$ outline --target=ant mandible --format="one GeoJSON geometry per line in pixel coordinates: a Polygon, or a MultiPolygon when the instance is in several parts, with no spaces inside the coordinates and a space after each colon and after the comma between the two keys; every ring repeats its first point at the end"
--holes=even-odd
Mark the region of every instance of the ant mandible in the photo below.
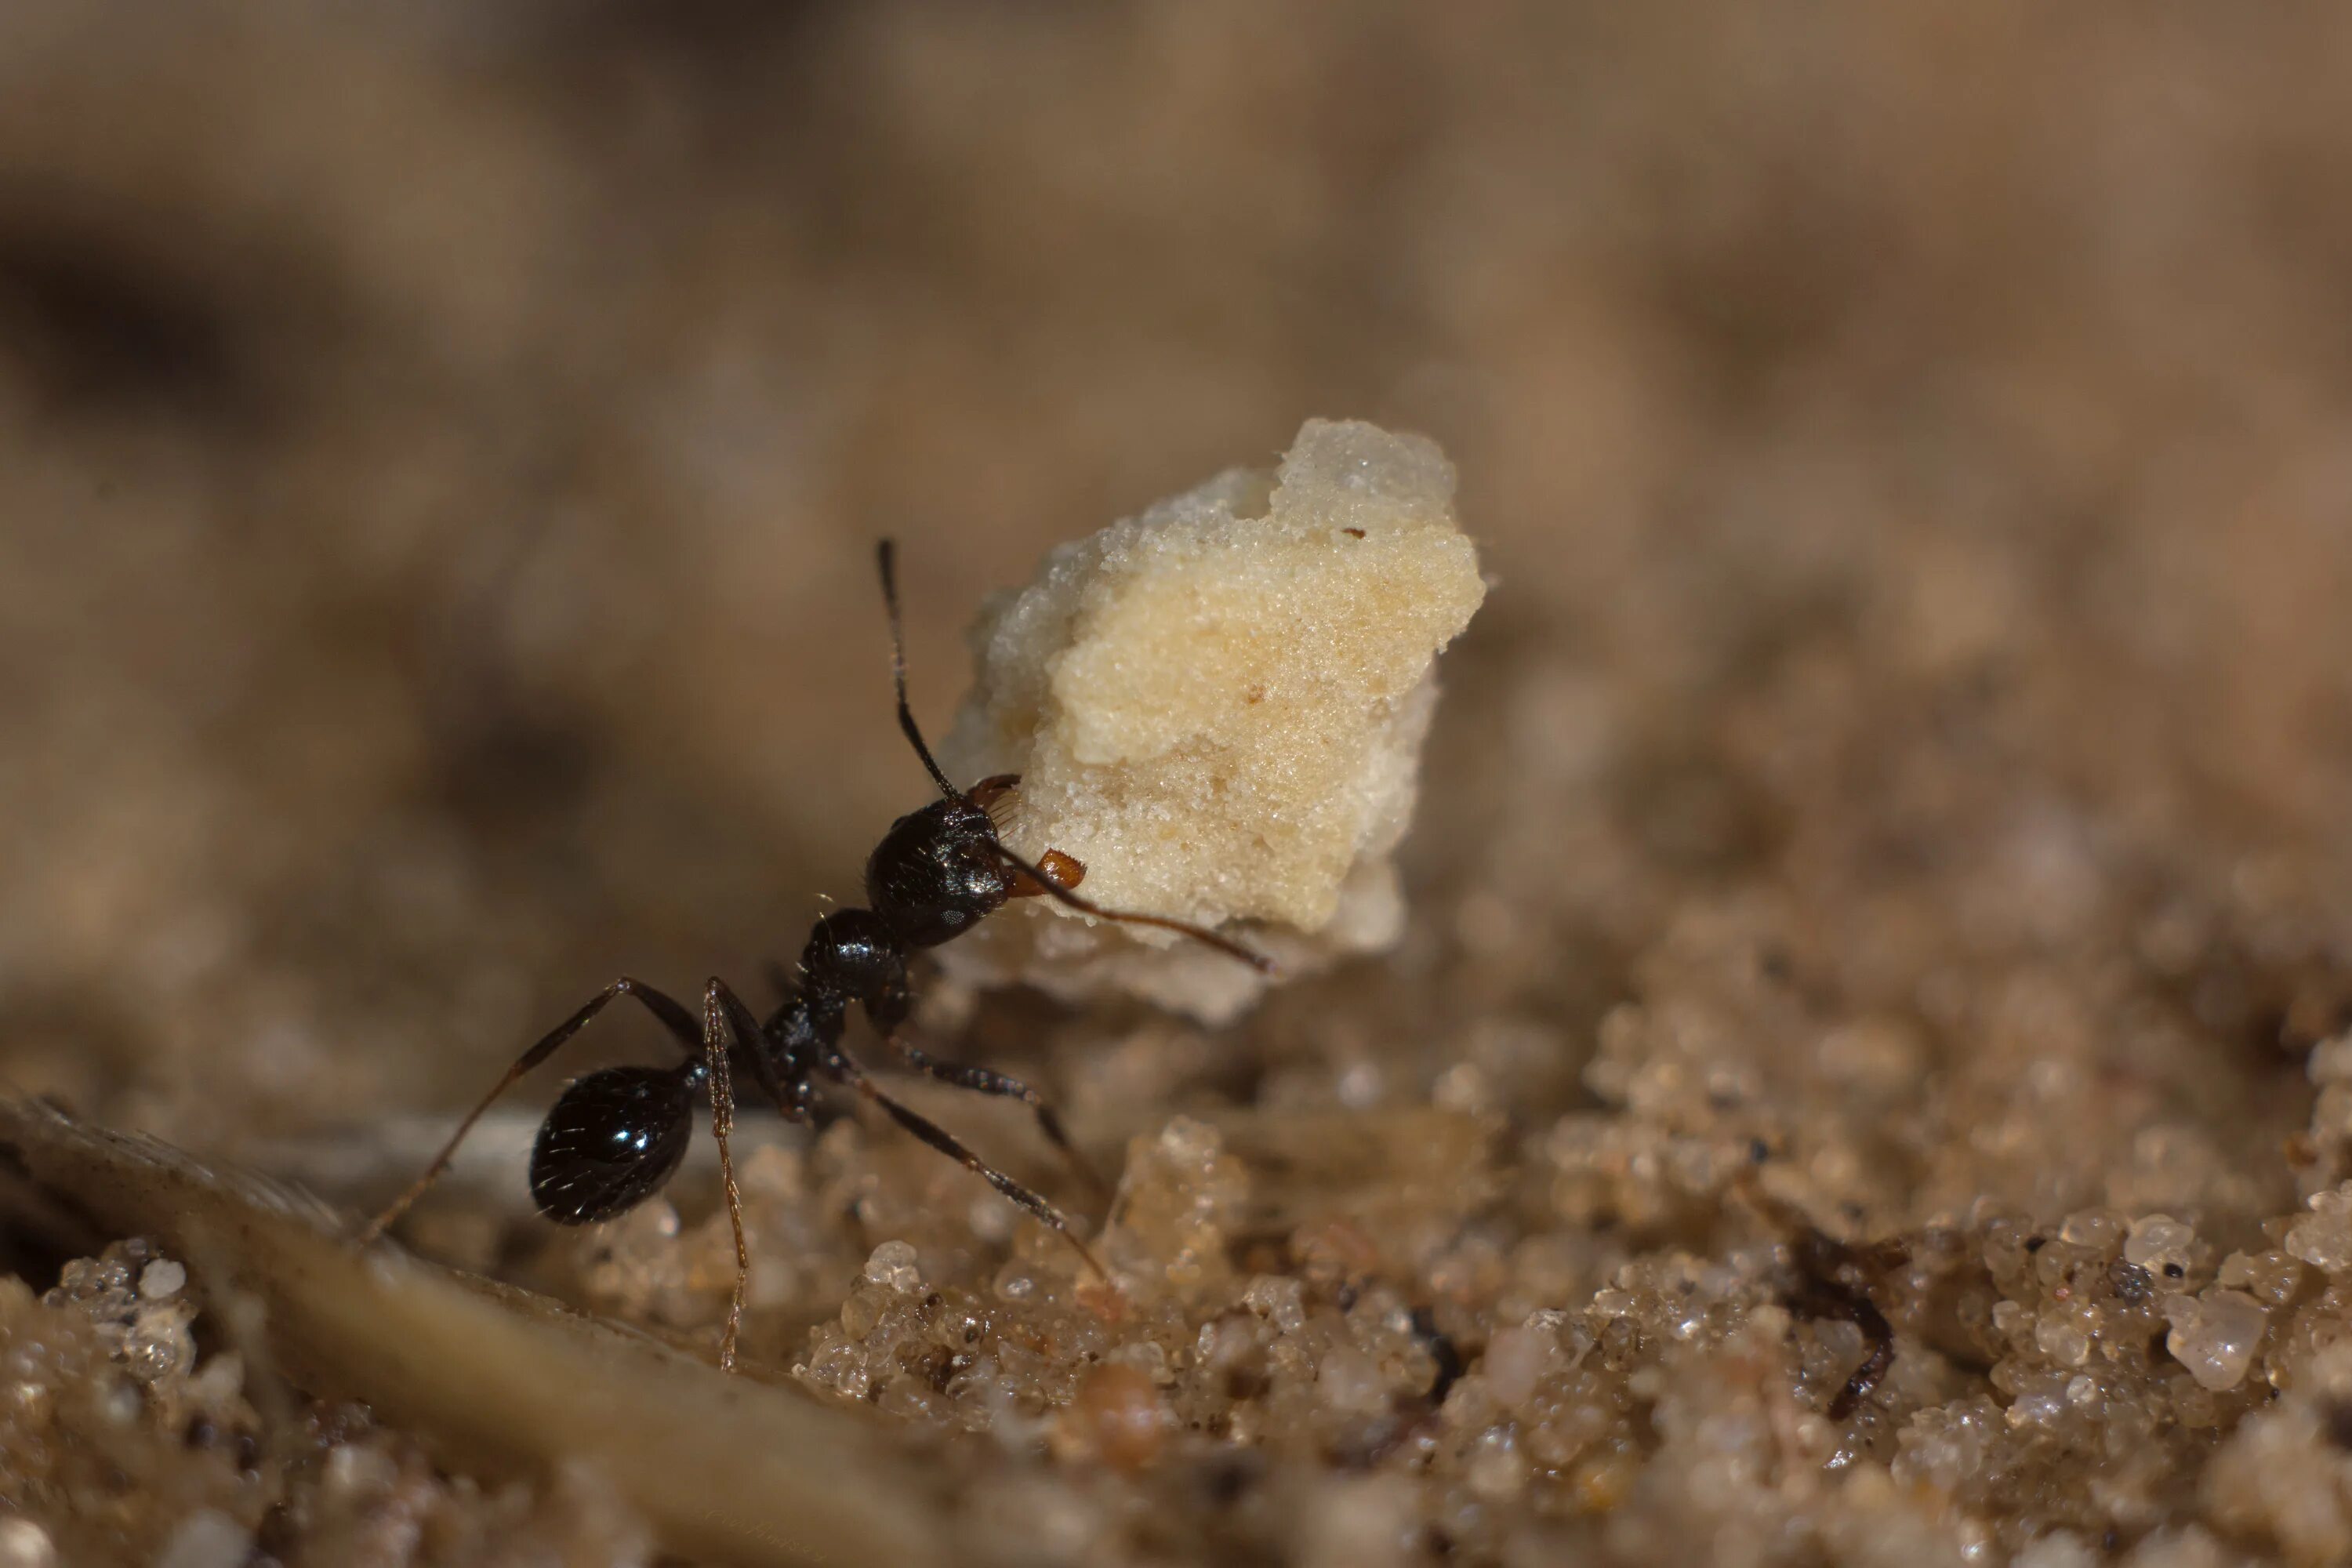
{"type": "Polygon", "coordinates": [[[732,1371],[749,1273],[749,1257],[729,1142],[735,1109],[734,1075],[746,1073],[788,1121],[808,1119],[819,1078],[854,1089],[921,1142],[960,1162],[1019,1206],[1062,1235],[1097,1278],[1108,1278],[1055,1205],[985,1162],[943,1129],[883,1092],[840,1044],[850,1006],[856,1004],[909,1070],[966,1090],[1024,1102],[1056,1149],[1085,1169],[1052,1108],[1027,1084],[991,1070],[937,1060],[898,1037],[912,1008],[907,965],[911,952],[957,938],[1013,899],[1045,895],[1092,917],[1180,932],[1270,973],[1269,959],[1216,932],[1176,919],[1106,910],[1075,892],[1084,865],[1055,849],[1033,864],[1003,845],[991,810],[1019,784],[1018,774],[997,775],[961,791],[944,775],[926,743],[907,700],[904,643],[890,540],[878,543],[877,563],[891,638],[898,723],[943,798],[897,819],[868,858],[864,878],[870,908],[843,908],[815,921],[782,1003],[761,1021],[721,978],[707,982],[699,1016],[667,994],[626,975],[615,981],[526,1050],[463,1120],[420,1178],[362,1232],[362,1246],[376,1241],[445,1171],[467,1131],[509,1087],[555,1053],[618,997],[640,1002],[676,1040],[686,1059],[672,1068],[625,1065],[591,1073],[568,1085],[541,1125],[530,1165],[530,1188],[541,1215],[562,1225],[583,1225],[610,1219],[653,1196],[677,1171],[690,1139],[695,1096],[708,1092],[737,1270],[719,1361],[732,1371]]]}

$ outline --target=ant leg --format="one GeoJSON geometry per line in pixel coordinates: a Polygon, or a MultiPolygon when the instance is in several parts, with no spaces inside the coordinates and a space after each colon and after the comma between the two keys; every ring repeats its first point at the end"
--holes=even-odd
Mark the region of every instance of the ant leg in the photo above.
{"type": "Polygon", "coordinates": [[[1076,893],[1045,868],[1030,862],[999,843],[990,847],[1009,868],[1033,880],[1037,886],[1024,889],[1022,897],[1040,893],[1080,912],[1116,922],[1150,926],[1191,937],[1250,965],[1262,973],[1276,976],[1278,970],[1273,960],[1237,942],[1201,926],[1167,917],[1108,910],[1076,893]]]}
{"type": "Polygon", "coordinates": [[[734,1370],[739,1332],[747,1296],[750,1262],[739,1188],[729,1145],[735,1108],[730,1058],[733,1045],[741,1037],[738,1018],[744,1011],[724,982],[714,977],[708,982],[704,997],[701,1047],[709,1077],[714,1140],[719,1152],[725,1205],[731,1228],[736,1264],[736,1274],[719,1355],[719,1370],[730,1373],[734,1370]]]}
{"type": "Polygon", "coordinates": [[[823,1064],[829,1074],[866,1097],[917,1139],[954,1159],[985,1180],[1003,1195],[1063,1236],[1094,1275],[1107,1282],[1110,1278],[1060,1211],[1048,1201],[986,1163],[943,1129],[887,1096],[845,1053],[832,1052],[823,1064]]]}
{"type": "Polygon", "coordinates": [[[494,1101],[524,1075],[548,1058],[619,996],[632,996],[643,1004],[689,1054],[701,1050],[700,1034],[688,1010],[667,995],[625,975],[610,985],[525,1051],[463,1120],[421,1176],[388,1207],[373,1218],[358,1236],[362,1247],[377,1241],[447,1168],[459,1144],[494,1101]]]}
{"type": "Polygon", "coordinates": [[[1832,1282],[1815,1282],[1811,1288],[1791,1298],[1790,1305],[1797,1316],[1810,1320],[1836,1319],[1850,1322],[1861,1331],[1868,1350],[1864,1359],[1830,1400],[1824,1413],[1833,1421],[1844,1421],[1881,1382],[1896,1354],[1894,1330],[1877,1306],[1864,1293],[1832,1282]]]}
{"type": "Polygon", "coordinates": [[[1864,1268],[1857,1250],[1806,1223],[1791,1247],[1801,1277],[1788,1304],[1798,1316],[1811,1320],[1835,1319],[1852,1322],[1862,1333],[1868,1349],[1865,1357],[1829,1402],[1825,1413],[1833,1421],[1844,1421],[1883,1379],[1895,1354],[1895,1331],[1858,1279],[1864,1268]]]}
{"type": "Polygon", "coordinates": [[[1040,1094],[1022,1081],[990,1069],[941,1061],[893,1036],[887,1037],[887,1043],[909,1070],[958,1088],[982,1095],[1017,1100],[1031,1109],[1045,1137],[1063,1154],[1097,1196],[1106,1195],[1106,1184],[1069,1138],[1056,1111],[1040,1094]]]}

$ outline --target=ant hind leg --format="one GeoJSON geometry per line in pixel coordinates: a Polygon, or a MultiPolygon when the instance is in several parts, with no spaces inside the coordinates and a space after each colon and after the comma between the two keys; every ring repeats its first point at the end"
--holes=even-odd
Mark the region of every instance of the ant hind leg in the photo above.
{"type": "Polygon", "coordinates": [[[357,1238],[361,1246],[369,1246],[381,1237],[446,1171],[460,1143],[489,1107],[520,1079],[550,1058],[608,1005],[622,995],[634,997],[646,1006],[690,1055],[701,1049],[699,1033],[689,1012],[669,996],[625,975],[610,985],[526,1050],[468,1112],[417,1180],[364,1227],[357,1238]]]}
{"type": "Polygon", "coordinates": [[[730,1058],[737,1030],[732,1015],[742,1009],[722,980],[712,978],[706,986],[703,1012],[702,1050],[709,1080],[712,1115],[711,1127],[719,1159],[724,1201],[731,1229],[737,1268],[721,1346],[719,1365],[723,1372],[734,1371],[737,1343],[747,1295],[750,1261],[742,1215],[740,1194],[731,1158],[730,1140],[735,1108],[730,1058]]]}

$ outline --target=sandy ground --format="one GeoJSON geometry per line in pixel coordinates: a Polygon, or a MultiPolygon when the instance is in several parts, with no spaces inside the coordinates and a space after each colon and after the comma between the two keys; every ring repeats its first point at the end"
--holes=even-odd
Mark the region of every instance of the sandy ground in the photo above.
{"type": "MultiPolygon", "coordinates": [[[[1054,1253],[960,1172],[853,1120],[760,1155],[752,1351],[770,1375],[936,1445],[971,1479],[971,1552],[1089,1562],[2133,1562],[2151,1568],[2352,1556],[2352,1249],[2346,1212],[2352,1024],[2352,364],[2347,16],[2326,7],[1390,6],[111,5],[17,0],[0,45],[0,1077],[108,1122],[279,1166],[343,1149],[354,1202],[537,1032],[625,969],[685,990],[785,952],[924,781],[892,729],[870,541],[902,539],[918,706],[942,725],[968,676],[959,629],[1044,551],[1234,463],[1266,463],[1307,416],[1361,416],[1440,440],[1496,586],[1445,667],[1401,945],[1215,1031],[1016,994],[933,1005],[950,1047],[1040,1080],[1126,1192],[1113,1234],[1149,1309],[1107,1322],[1054,1253]],[[1895,1334],[1886,1374],[1848,1399],[1876,1315],[1895,1334]]],[[[643,1561],[643,1524],[576,1509],[582,1480],[478,1489],[365,1414],[212,1387],[204,1443],[156,1379],[204,1377],[207,1330],[125,1384],[128,1263],[68,1271],[57,1245],[11,1228],[0,1343],[19,1353],[0,1559],[137,1562],[201,1529],[174,1562],[643,1561]],[[213,1465],[152,1506],[93,1502],[148,1441],[213,1465]]],[[[705,1341],[724,1293],[706,1182],[609,1234],[554,1236],[494,1173],[420,1221],[417,1245],[705,1341]]],[[[1004,1118],[953,1111],[1074,1209],[1101,1212],[1004,1118]]],[[[580,1066],[660,1048],[619,1028],[580,1066]]]]}

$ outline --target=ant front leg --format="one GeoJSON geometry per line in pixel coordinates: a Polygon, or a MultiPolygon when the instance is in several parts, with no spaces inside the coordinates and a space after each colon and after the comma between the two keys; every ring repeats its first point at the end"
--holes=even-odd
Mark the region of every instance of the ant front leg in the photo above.
{"type": "Polygon", "coordinates": [[[1030,1107],[1045,1137],[1057,1149],[1097,1196],[1107,1195],[1107,1186],[1101,1176],[1075,1146],[1055,1110],[1036,1090],[1020,1080],[991,1069],[945,1062],[932,1057],[892,1035],[887,1041],[908,1070],[977,1094],[1015,1100],[1030,1107]]]}
{"type": "Polygon", "coordinates": [[[1045,896],[1081,913],[1117,923],[1151,927],[1182,935],[1222,952],[1269,977],[1279,976],[1279,968],[1272,959],[1236,941],[1202,926],[1174,918],[1109,910],[1071,890],[1085,875],[1084,864],[1056,850],[1048,850],[1044,863],[1032,863],[998,841],[989,846],[1007,878],[1008,897],[1045,896]]]}
{"type": "Polygon", "coordinates": [[[856,1090],[922,1142],[955,1160],[982,1178],[1006,1198],[1061,1235],[1096,1277],[1108,1282],[1110,1278],[1060,1210],[1044,1197],[988,1163],[946,1131],[884,1093],[846,1054],[835,1049],[820,1064],[825,1074],[856,1090]]]}
{"type": "MultiPolygon", "coordinates": [[[[673,998],[626,975],[610,985],[525,1051],[466,1116],[419,1178],[360,1233],[362,1247],[378,1240],[447,1168],[459,1144],[491,1105],[520,1079],[550,1058],[616,998],[630,995],[644,1005],[692,1057],[701,1047],[700,1036],[691,1014],[673,998]]],[[[634,1124],[652,1128],[657,1121],[642,1114],[656,1110],[658,1094],[650,1080],[635,1080],[636,1088],[625,1090],[615,1081],[610,1084],[610,1105],[615,1110],[635,1097],[639,1114],[634,1124]]],[[[606,1074],[584,1079],[565,1093],[567,1100],[606,1074]]],[[[664,1180],[684,1149],[672,1150],[661,1175],[664,1180]]],[[[666,1142],[655,1138],[642,1153],[667,1151],[666,1142]]],[[[556,1119],[552,1111],[540,1140],[544,1144],[556,1119]]],[[[616,1072],[661,1075],[657,1069],[613,1069],[616,1072]]],[[[637,1201],[659,1184],[658,1179],[628,1201],[637,1201]]],[[[594,1096],[583,1096],[579,1106],[584,1111],[594,1096]]],[[[534,1185],[536,1189],[539,1154],[534,1152],[534,1185]]]]}

